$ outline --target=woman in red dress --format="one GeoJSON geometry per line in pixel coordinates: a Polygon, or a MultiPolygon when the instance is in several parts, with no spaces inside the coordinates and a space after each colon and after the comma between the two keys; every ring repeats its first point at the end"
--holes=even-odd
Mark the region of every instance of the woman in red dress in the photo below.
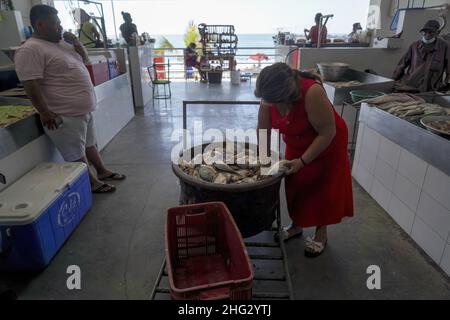
{"type": "Polygon", "coordinates": [[[335,111],[334,107],[328,99],[319,77],[292,69],[287,64],[278,63],[264,69],[257,80],[255,95],[262,100],[259,113],[258,129],[267,129],[270,134],[270,129],[278,129],[283,136],[283,140],[286,144],[286,159],[291,161],[291,166],[286,179],[286,192],[289,214],[293,223],[282,231],[285,241],[302,234],[303,228],[316,227],[315,239],[307,239],[305,253],[306,257],[316,257],[322,254],[327,244],[327,226],[339,224],[343,218],[353,216],[353,205],[352,182],[347,148],[348,144],[348,130],[344,121],[335,111]]]}

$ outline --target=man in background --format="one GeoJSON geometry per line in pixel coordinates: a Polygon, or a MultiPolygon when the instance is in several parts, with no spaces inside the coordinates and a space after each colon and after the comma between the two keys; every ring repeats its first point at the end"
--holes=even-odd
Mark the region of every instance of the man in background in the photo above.
{"type": "Polygon", "coordinates": [[[190,43],[188,47],[186,48],[184,53],[185,61],[185,67],[188,68],[196,68],[198,71],[201,77],[201,82],[205,83],[207,82],[206,78],[206,74],[205,72],[201,70],[201,63],[198,59],[198,54],[196,50],[196,44],[194,43],[190,43]]]}
{"type": "Polygon", "coordinates": [[[45,5],[36,5],[31,9],[30,19],[34,32],[33,36],[22,45],[15,54],[15,65],[17,74],[33,104],[39,113],[45,132],[57,148],[65,160],[69,162],[90,162],[96,170],[96,176],[90,172],[90,181],[93,193],[108,193],[116,191],[116,187],[102,181],[124,180],[125,176],[108,170],[104,165],[96,146],[96,139],[92,113],[97,105],[93,86],[85,64],[88,60],[87,51],[74,34],[66,33],[62,36],[62,29],[56,8],[45,5]]]}
{"type": "Polygon", "coordinates": [[[360,42],[360,38],[359,36],[363,30],[361,24],[359,23],[354,23],[353,26],[352,32],[349,34],[347,38],[349,43],[358,43],[360,42]]]}
{"type": "Polygon", "coordinates": [[[448,89],[448,82],[450,78],[450,67],[449,63],[450,57],[450,53],[449,46],[447,42],[438,37],[440,28],[439,22],[435,20],[429,20],[420,31],[422,39],[413,43],[408,50],[399,63],[393,75],[393,79],[399,82],[395,88],[399,91],[421,92],[440,91],[448,89]]]}

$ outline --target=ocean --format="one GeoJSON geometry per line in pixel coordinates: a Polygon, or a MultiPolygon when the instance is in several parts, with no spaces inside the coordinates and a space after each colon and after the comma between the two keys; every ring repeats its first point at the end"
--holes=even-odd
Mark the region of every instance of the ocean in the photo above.
{"type": "MultiPolygon", "coordinates": [[[[238,38],[238,47],[273,47],[274,45],[273,38],[274,34],[237,34],[238,38]]],[[[184,39],[184,35],[162,35],[170,41],[175,48],[185,48],[184,39]]],[[[156,45],[158,45],[160,40],[161,35],[152,36],[156,39],[156,45]]]]}
{"type": "MultiPolygon", "coordinates": [[[[237,65],[237,69],[242,70],[260,68],[274,63],[276,59],[273,38],[274,34],[237,34],[238,38],[238,49],[236,57],[237,65]],[[260,62],[250,59],[251,56],[258,53],[262,53],[266,55],[268,59],[260,62]],[[259,48],[257,49],[244,49],[246,48],[259,48]]],[[[176,49],[184,49],[186,47],[184,43],[184,35],[156,35],[152,35],[156,40],[155,48],[158,48],[161,42],[162,36],[164,36],[176,49]]],[[[177,50],[171,54],[182,55],[181,50],[177,50]]]]}

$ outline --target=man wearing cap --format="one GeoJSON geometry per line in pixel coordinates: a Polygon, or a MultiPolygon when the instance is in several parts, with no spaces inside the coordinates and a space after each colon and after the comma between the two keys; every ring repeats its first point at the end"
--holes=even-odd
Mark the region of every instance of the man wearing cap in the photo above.
{"type": "Polygon", "coordinates": [[[422,35],[422,39],[413,43],[401,60],[393,75],[394,80],[399,82],[398,88],[406,88],[410,91],[417,91],[421,92],[438,91],[442,90],[448,86],[448,81],[450,78],[450,67],[449,62],[450,54],[447,42],[439,38],[440,26],[439,22],[435,20],[429,20],[420,31],[422,35]]]}
{"type": "Polygon", "coordinates": [[[347,38],[349,43],[358,43],[360,42],[359,35],[360,35],[362,31],[362,27],[360,23],[354,23],[353,26],[352,32],[349,34],[347,38]]]}

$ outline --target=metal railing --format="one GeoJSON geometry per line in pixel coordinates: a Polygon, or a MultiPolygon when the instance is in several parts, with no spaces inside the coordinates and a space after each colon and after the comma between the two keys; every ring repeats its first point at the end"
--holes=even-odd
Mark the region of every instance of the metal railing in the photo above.
{"type": "MultiPolygon", "coordinates": [[[[243,73],[257,73],[265,67],[273,64],[276,62],[284,60],[284,56],[277,53],[276,47],[238,47],[235,59],[237,64],[235,69],[239,70],[243,73]],[[259,61],[251,59],[251,57],[261,53],[268,58],[259,61]]],[[[153,51],[153,58],[163,58],[164,63],[170,62],[170,74],[172,79],[186,79],[186,74],[196,76],[198,73],[196,69],[185,69],[184,56],[184,52],[185,48],[174,48],[170,49],[166,48],[155,48],[153,51]]],[[[223,77],[226,79],[230,77],[229,72],[224,72],[223,77]]]]}

